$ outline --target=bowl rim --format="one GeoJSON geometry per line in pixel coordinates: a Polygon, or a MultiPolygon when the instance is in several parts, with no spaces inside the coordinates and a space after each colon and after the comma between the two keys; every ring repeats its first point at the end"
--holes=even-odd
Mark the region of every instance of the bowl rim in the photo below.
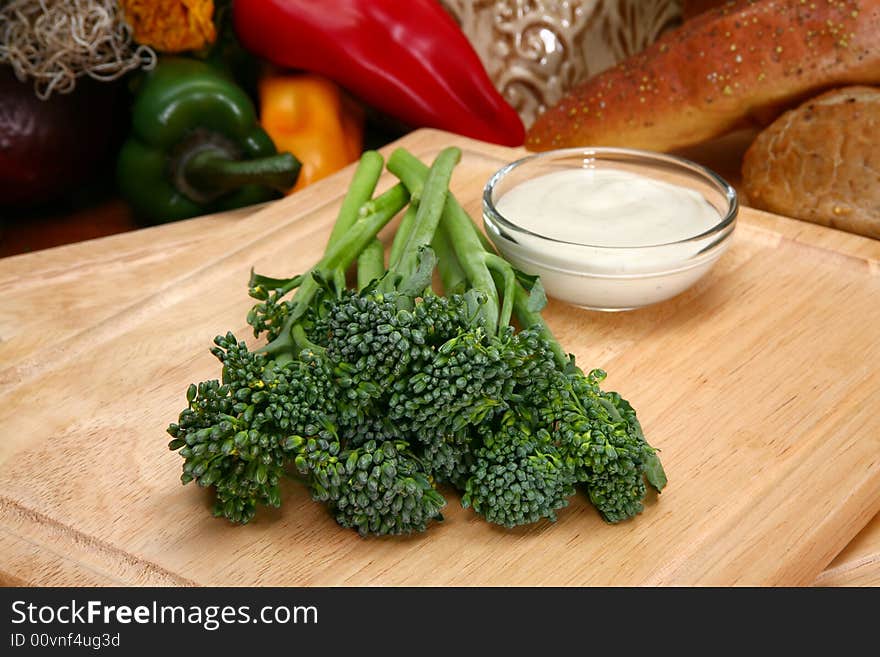
{"type": "Polygon", "coordinates": [[[527,155],[509,163],[495,172],[484,186],[482,198],[484,223],[489,217],[494,222],[513,231],[531,236],[550,243],[561,244],[597,249],[618,250],[643,250],[697,242],[724,231],[735,222],[739,209],[738,194],[731,184],[713,170],[686,158],[670,154],[638,149],[611,147],[574,147],[558,149],[527,155]],[[620,155],[632,157],[636,162],[640,159],[663,163],[678,169],[698,174],[718,189],[729,203],[727,211],[718,223],[702,233],[675,241],[644,245],[597,245],[557,239],[531,231],[509,220],[498,211],[492,199],[493,189],[510,173],[521,166],[540,160],[570,157],[576,155],[597,159],[604,155],[620,155]]]}

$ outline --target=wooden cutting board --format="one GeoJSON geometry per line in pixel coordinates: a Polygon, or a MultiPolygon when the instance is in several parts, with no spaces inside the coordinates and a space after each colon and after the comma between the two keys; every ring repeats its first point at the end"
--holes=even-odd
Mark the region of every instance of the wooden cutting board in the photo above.
{"type": "Polygon", "coordinates": [[[819,576],[815,582],[816,586],[853,586],[876,587],[880,586],[880,516],[875,516],[863,530],[856,536],[819,576]]]}
{"type": "MultiPolygon", "coordinates": [[[[583,499],[575,499],[558,520],[506,532],[477,519],[450,491],[445,522],[416,537],[365,540],[342,528],[294,482],[286,486],[281,510],[261,513],[253,524],[240,528],[210,517],[208,492],[178,483],[181,459],[166,449],[165,426],[177,417],[188,383],[217,376],[216,362],[208,352],[212,336],[229,329],[246,336],[246,281],[251,265],[272,276],[303,270],[318,259],[351,173],[351,168],[246,217],[204,218],[0,261],[0,580],[44,584],[225,584],[236,585],[463,584],[809,584],[880,509],[880,280],[880,243],[837,231],[743,209],[733,245],[706,280],[676,299],[651,308],[620,314],[591,313],[551,301],[547,321],[584,367],[604,367],[610,374],[607,384],[632,400],[652,443],[660,449],[671,484],[636,520],[615,526],[605,524],[583,499]]],[[[478,217],[481,187],[491,173],[522,153],[432,131],[418,131],[399,143],[427,161],[444,146],[458,143],[465,153],[451,185],[473,217],[478,217]]]]}

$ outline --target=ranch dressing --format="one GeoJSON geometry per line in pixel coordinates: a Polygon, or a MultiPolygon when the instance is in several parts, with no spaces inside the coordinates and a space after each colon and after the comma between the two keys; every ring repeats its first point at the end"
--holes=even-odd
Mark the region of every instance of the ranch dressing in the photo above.
{"type": "Polygon", "coordinates": [[[717,225],[720,219],[718,212],[696,191],[623,170],[581,168],[558,171],[525,181],[505,193],[496,204],[499,213],[513,223],[526,230],[557,241],[605,247],[635,247],[668,244],[697,236],[717,225]]]}
{"type": "Polygon", "coordinates": [[[577,168],[560,170],[527,180],[506,191],[495,203],[496,211],[519,230],[489,228],[490,234],[504,255],[518,268],[527,273],[539,275],[549,295],[582,307],[607,310],[620,310],[639,307],[675,296],[691,286],[708,271],[730,243],[715,231],[700,237],[720,224],[721,214],[697,191],[621,169],[601,168],[577,168]]]}

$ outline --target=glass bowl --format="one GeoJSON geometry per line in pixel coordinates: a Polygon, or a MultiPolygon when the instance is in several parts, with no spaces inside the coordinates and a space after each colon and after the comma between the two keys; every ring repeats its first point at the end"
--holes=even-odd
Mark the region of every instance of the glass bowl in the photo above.
{"type": "Polygon", "coordinates": [[[631,149],[605,148],[573,148],[545,152],[520,159],[502,168],[490,178],[483,193],[483,218],[487,234],[502,254],[519,269],[529,274],[539,275],[548,295],[571,304],[594,310],[613,311],[629,310],[664,301],[688,289],[707,273],[729,245],[739,211],[736,191],[717,174],[698,164],[675,156],[631,149]],[[540,234],[515,223],[497,211],[498,201],[510,190],[524,182],[549,173],[575,168],[622,170],[694,190],[718,213],[718,222],[708,230],[664,243],[644,243],[644,235],[633,235],[633,245],[600,246],[566,241],[540,234]]]}

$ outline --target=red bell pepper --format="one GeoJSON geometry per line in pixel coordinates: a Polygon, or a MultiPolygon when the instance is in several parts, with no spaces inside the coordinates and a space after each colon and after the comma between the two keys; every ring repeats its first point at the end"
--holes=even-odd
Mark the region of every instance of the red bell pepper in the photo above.
{"type": "Polygon", "coordinates": [[[319,73],[335,81],[372,106],[414,127],[426,126],[440,128],[478,139],[506,145],[521,145],[524,140],[524,127],[518,114],[495,89],[479,58],[464,33],[437,0],[234,0],[235,31],[246,49],[278,65],[319,73]]]}

